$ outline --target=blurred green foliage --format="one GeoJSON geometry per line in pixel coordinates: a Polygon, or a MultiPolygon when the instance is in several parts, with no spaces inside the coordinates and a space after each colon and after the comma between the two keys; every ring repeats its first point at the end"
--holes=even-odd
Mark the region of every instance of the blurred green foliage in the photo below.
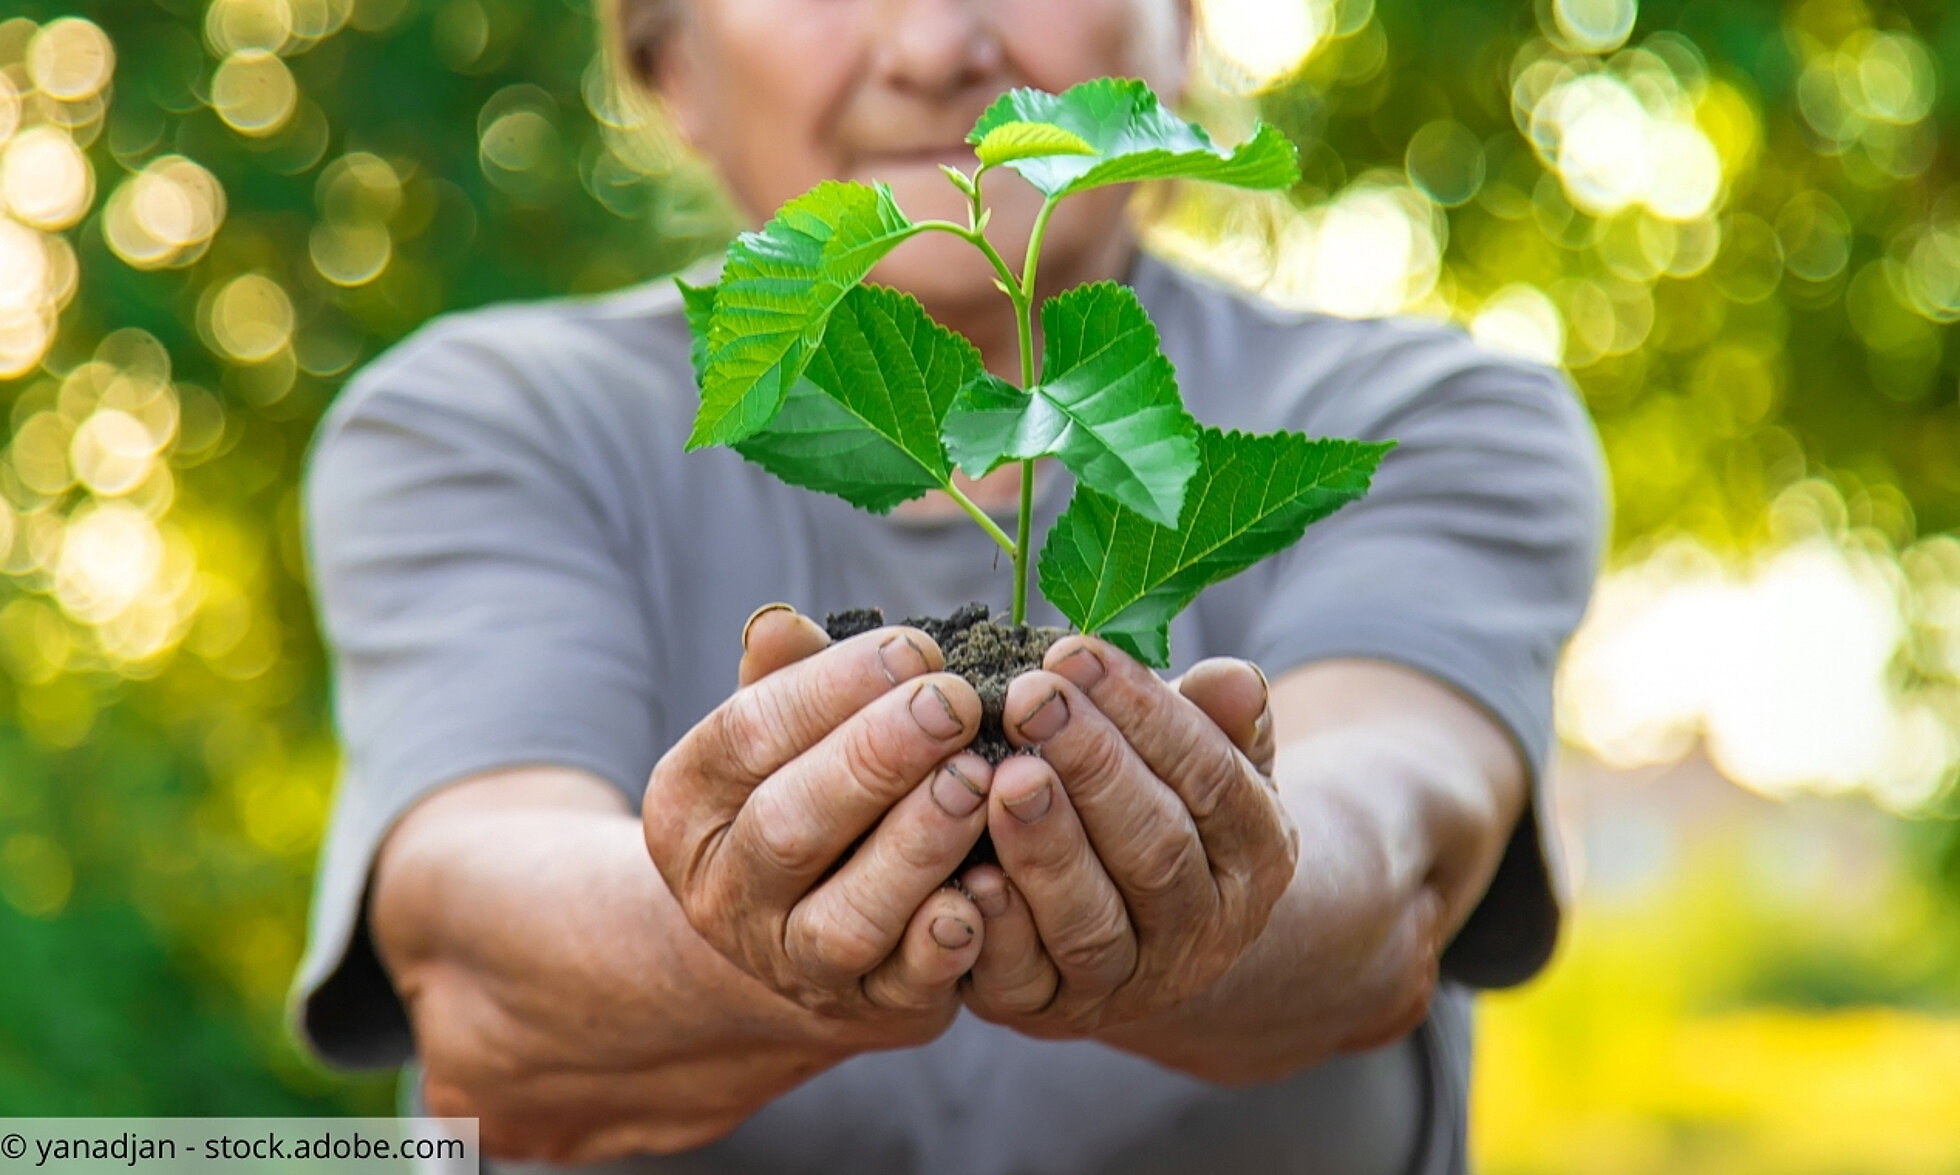
{"type": "MultiPolygon", "coordinates": [[[[208,5],[201,0],[26,1],[8,6],[0,46],[24,135],[35,123],[64,128],[85,148],[96,191],[85,217],[65,233],[79,278],[42,362],[1,385],[16,460],[0,478],[0,551],[13,550],[0,590],[0,973],[9,998],[0,1019],[0,1111],[26,1114],[387,1112],[393,1079],[342,1084],[312,1070],[286,1035],[281,1004],[303,937],[309,881],[335,769],[323,663],[304,589],[295,486],[312,426],[347,372],[436,312],[499,300],[610,288],[673,268],[725,234],[725,216],[697,181],[652,182],[606,151],[586,97],[598,94],[592,16],[578,3],[208,5]],[[32,464],[30,419],[57,417],[65,386],[71,402],[98,350],[143,381],[122,406],[169,437],[161,457],[119,494],[116,470],[58,469],[76,451],[71,420],[32,464]],[[152,269],[129,264],[115,247],[111,191],[159,159],[192,159],[223,188],[222,226],[152,269]],[[98,26],[116,52],[113,85],[80,103],[39,102],[24,61],[34,26],[76,15],[98,26]],[[240,134],[213,105],[213,78],[227,39],[280,52],[298,93],[292,111],[271,134],[240,134]],[[339,286],[316,269],[318,225],[386,223],[387,264],[372,280],[339,286]],[[254,320],[213,323],[211,291],[243,273],[268,276],[286,300],[284,338],[253,343],[254,320]],[[140,503],[135,530],[105,526],[95,566],[79,553],[90,500],[140,503]],[[118,637],[88,623],[105,594],[150,614],[118,637]],[[346,22],[312,43],[276,25],[297,13],[346,22]],[[500,171],[478,137],[509,116],[504,160],[528,166],[500,171]]],[[[117,402],[103,372],[80,412],[117,402]]]]}
{"type": "MultiPolygon", "coordinates": [[[[392,1080],[331,1080],[300,1059],[281,1019],[335,768],[324,665],[305,592],[295,486],[313,423],[349,372],[434,313],[488,302],[603,290],[669,272],[720,243],[731,222],[699,167],[607,90],[586,0],[10,0],[0,35],[0,392],[9,412],[0,486],[0,928],[0,1112],[230,1114],[388,1110],[392,1080]]],[[[1311,57],[1269,84],[1213,69],[1302,145],[1308,178],[1278,206],[1175,205],[1165,215],[1166,238],[1216,246],[1235,271],[1299,302],[1351,310],[1356,283],[1319,284],[1299,226],[1402,224],[1405,271],[1376,276],[1377,309],[1448,314],[1566,361],[1600,424],[1614,468],[1621,545],[1673,530],[1740,547],[1760,539],[1777,492],[1806,476],[1833,481],[1851,518],[1898,545],[1960,523],[1960,355],[1951,325],[1960,315],[1960,13],[1937,0],[1693,0],[1642,4],[1632,30],[1589,45],[1561,12],[1613,13],[1612,0],[1532,7],[1471,0],[1355,0],[1312,6],[1328,20],[1311,57]],[[1602,110],[1624,138],[1587,157],[1577,120],[1602,110]],[[1628,177],[1615,150],[1638,139],[1653,173],[1628,177]],[[1700,135],[1715,160],[1667,151],[1700,135]]]]}

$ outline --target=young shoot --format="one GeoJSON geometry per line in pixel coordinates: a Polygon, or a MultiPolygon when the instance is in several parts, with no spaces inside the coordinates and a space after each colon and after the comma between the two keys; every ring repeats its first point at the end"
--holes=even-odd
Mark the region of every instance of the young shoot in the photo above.
{"type": "Polygon", "coordinates": [[[1107,185],[1158,179],[1210,181],[1251,189],[1286,189],[1300,178],[1294,145],[1267,124],[1229,152],[1216,147],[1202,129],[1165,110],[1142,81],[1104,78],[1056,94],[1021,88],[996,99],[967,136],[978,162],[973,174],[943,169],[968,202],[967,222],[908,219],[886,185],[827,181],[786,203],[762,229],[736,238],[714,286],[682,286],[702,400],[687,449],[725,444],[783,480],[880,513],[936,489],[948,495],[1010,556],[1013,624],[1025,623],[1029,583],[1034,464],[1053,456],[1075,476],[1075,494],[1040,550],[1040,592],[1071,622],[1157,667],[1169,665],[1168,622],[1205,588],[1297,543],[1308,525],[1363,495],[1389,444],[1312,438],[1290,432],[1255,435],[1206,428],[1190,416],[1147,310],[1128,286],[1104,280],[1075,287],[1035,305],[1042,240],[1054,208],[1071,195],[1107,185]],[[924,231],[957,235],[985,255],[1015,313],[1020,353],[1019,384],[989,374],[970,341],[933,320],[912,295],[864,281],[878,259],[924,231]],[[1000,166],[1013,170],[1044,196],[1018,271],[990,240],[981,179],[1000,166]],[[954,471],[978,478],[1011,461],[1020,467],[1019,510],[1011,536],[958,487],[954,471]],[[1037,308],[1044,331],[1039,365],[1032,346],[1037,308]]]}

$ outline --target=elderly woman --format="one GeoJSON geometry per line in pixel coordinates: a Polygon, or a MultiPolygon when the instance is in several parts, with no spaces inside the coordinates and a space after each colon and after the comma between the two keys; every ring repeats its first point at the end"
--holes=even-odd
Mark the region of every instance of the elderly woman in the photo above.
{"type": "MultiPolygon", "coordinates": [[[[1005,713],[1015,742],[1041,750],[994,770],[968,751],[980,704],[923,631],[892,627],[833,643],[809,616],[868,604],[914,616],[1005,597],[989,539],[932,497],[880,518],[781,484],[724,449],[682,455],[695,403],[686,325],[672,284],[447,316],[362,371],[321,425],[307,476],[308,531],[347,757],[297,993],[300,1027],[321,1057],[344,1066],[414,1063],[416,1108],[480,1118],[488,1172],[533,1162],[652,1172],[1449,1172],[1463,1169],[1471,989],[1522,981],[1546,961],[1559,912],[1543,835],[1552,664],[1589,596],[1604,524],[1599,454],[1588,421],[1558,374],[1490,355],[1443,327],[1283,313],[1140,252],[1114,188],[1063,203],[1045,238],[1044,294],[1097,278],[1128,281],[1158,324],[1194,414],[1220,426],[1399,441],[1367,499],[1318,525],[1294,551],[1207,592],[1176,623],[1182,674],[1166,682],[1099,640],[1070,636],[1010,689],[1005,713]],[[984,830],[1000,856],[947,884],[984,830]]],[[[1004,89],[1131,75],[1174,97],[1184,83],[1192,20],[1187,0],[618,0],[611,31],[633,80],[658,96],[753,221],[826,177],[886,181],[913,217],[962,214],[937,165],[970,159],[962,135],[1004,89]]],[[[914,294],[1005,374],[1018,360],[1013,320],[985,262],[962,244],[927,235],[890,254],[872,276],[914,294]]],[[[996,240],[1025,243],[1040,198],[1006,172],[987,177],[996,240]]],[[[1066,472],[1043,468],[1034,494],[1037,533],[1060,512],[1066,472]]],[[[988,477],[969,486],[983,508],[1011,516],[1016,486],[988,477]]]]}

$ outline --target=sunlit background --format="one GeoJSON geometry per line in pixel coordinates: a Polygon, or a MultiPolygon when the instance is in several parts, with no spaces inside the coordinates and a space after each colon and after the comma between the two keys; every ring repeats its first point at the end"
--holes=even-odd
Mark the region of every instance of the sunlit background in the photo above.
{"type": "MultiPolygon", "coordinates": [[[[1486,1172],[1955,1173],[1960,1156],[1960,345],[1960,13],[1938,1],[1619,0],[1208,0],[1194,113],[1228,141],[1263,116],[1301,145],[1307,178],[1288,193],[1173,192],[1149,228],[1158,249],[1288,305],[1353,316],[1408,313],[1456,320],[1490,345],[1566,366],[1597,420],[1613,469],[1618,522],[1611,565],[1559,677],[1559,812],[1578,906],[1557,964],[1532,986],[1484,1001],[1472,1146],[1486,1172]]],[[[311,426],[350,370],[435,312],[491,301],[613,288],[669,272],[722,242],[731,220],[701,170],[642,110],[615,98],[595,57],[590,0],[13,0],[0,20],[0,632],[0,1111],[22,1114],[387,1112],[392,1079],[344,1080],[304,1061],[281,1020],[336,763],[298,541],[295,479],[311,426]]]]}

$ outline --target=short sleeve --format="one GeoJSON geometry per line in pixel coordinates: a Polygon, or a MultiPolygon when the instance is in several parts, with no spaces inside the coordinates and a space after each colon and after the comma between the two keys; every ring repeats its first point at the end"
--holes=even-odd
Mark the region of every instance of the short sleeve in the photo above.
{"type": "Polygon", "coordinates": [[[306,951],[292,988],[291,1013],[297,1033],[325,1062],[346,1067],[397,1066],[413,1051],[406,1015],[374,952],[366,921],[367,880],[377,847],[397,819],[418,799],[448,782],[507,766],[548,764],[583,769],[637,797],[653,758],[655,696],[650,626],[630,569],[624,526],[603,489],[604,455],[579,417],[571,388],[539,389],[508,356],[521,330],[485,332],[480,321],[467,328],[432,326],[360,374],[330,410],[309,451],[304,487],[306,536],[316,604],[334,675],[335,723],[345,756],[316,882],[306,951]]]}
{"type": "Polygon", "coordinates": [[[1485,709],[1514,739],[1527,766],[1532,802],[1515,830],[1491,886],[1442,957],[1443,976],[1478,988],[1515,985],[1543,968],[1556,941],[1563,884],[1546,775],[1553,742],[1553,678],[1559,654],[1583,615],[1596,577],[1610,510],[1597,434],[1563,375],[1489,354],[1459,334],[1424,328],[1369,351],[1365,361],[1345,365],[1318,393],[1337,402],[1321,417],[1331,435],[1395,441],[1365,498],[1310,528],[1304,541],[1277,561],[1250,635],[1251,655],[1273,674],[1327,657],[1365,657],[1407,665],[1449,684],[1485,709]]]}

